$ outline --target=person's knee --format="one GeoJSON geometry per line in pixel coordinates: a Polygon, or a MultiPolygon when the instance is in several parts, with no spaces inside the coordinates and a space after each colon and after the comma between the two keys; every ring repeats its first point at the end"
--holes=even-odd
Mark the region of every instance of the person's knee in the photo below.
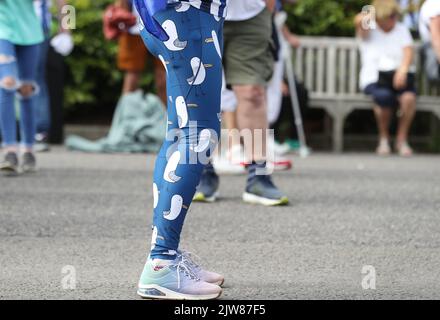
{"type": "Polygon", "coordinates": [[[15,62],[16,60],[16,58],[14,56],[10,55],[0,54],[0,65],[5,64],[10,64],[15,62]]]}
{"type": "Polygon", "coordinates": [[[253,86],[248,86],[241,89],[240,92],[241,98],[245,100],[251,105],[253,110],[257,109],[261,109],[264,108],[265,102],[265,89],[263,86],[255,85],[251,85],[253,86]]]}
{"type": "Polygon", "coordinates": [[[376,90],[373,94],[373,98],[376,104],[380,106],[381,107],[393,107],[396,105],[396,101],[397,101],[395,96],[394,93],[389,90],[376,90]]]}
{"type": "Polygon", "coordinates": [[[38,86],[34,83],[30,82],[26,82],[21,84],[17,91],[21,99],[29,99],[33,97],[38,91],[38,86]]]}
{"type": "Polygon", "coordinates": [[[0,88],[11,91],[13,91],[17,89],[17,79],[11,76],[6,76],[0,80],[0,88]]]}
{"type": "Polygon", "coordinates": [[[416,96],[414,93],[410,92],[407,92],[403,94],[400,99],[401,105],[412,108],[415,107],[416,103],[416,96]]]}

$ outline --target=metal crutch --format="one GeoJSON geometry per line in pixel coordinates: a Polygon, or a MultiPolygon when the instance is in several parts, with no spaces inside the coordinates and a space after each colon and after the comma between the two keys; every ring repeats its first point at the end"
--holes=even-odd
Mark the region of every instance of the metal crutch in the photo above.
{"type": "Polygon", "coordinates": [[[299,154],[302,158],[308,157],[311,153],[311,149],[307,145],[303,122],[300,107],[294,74],[294,70],[292,60],[292,49],[290,45],[282,35],[280,40],[283,42],[284,60],[290,94],[292,103],[292,107],[294,114],[295,120],[295,124],[297,129],[298,137],[300,145],[299,154]]]}

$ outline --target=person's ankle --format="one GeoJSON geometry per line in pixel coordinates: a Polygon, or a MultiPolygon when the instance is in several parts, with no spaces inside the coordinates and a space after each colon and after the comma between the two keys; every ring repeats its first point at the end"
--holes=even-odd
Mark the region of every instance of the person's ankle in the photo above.
{"type": "Polygon", "coordinates": [[[404,144],[408,144],[408,139],[405,137],[397,137],[396,140],[395,146],[396,144],[396,146],[400,146],[404,144]]]}
{"type": "Polygon", "coordinates": [[[22,153],[24,154],[28,153],[33,154],[34,152],[34,148],[29,146],[26,146],[22,148],[22,153]]]}
{"type": "Polygon", "coordinates": [[[390,140],[388,136],[380,136],[379,139],[379,143],[389,143],[390,140]]]}
{"type": "Polygon", "coordinates": [[[18,147],[16,146],[5,146],[4,149],[4,153],[6,154],[11,153],[18,154],[18,147]]]}

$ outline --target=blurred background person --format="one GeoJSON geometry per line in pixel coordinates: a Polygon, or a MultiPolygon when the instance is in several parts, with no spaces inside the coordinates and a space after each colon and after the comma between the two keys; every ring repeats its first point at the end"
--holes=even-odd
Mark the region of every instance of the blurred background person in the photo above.
{"type": "Polygon", "coordinates": [[[367,16],[363,13],[356,16],[355,21],[357,35],[360,39],[360,46],[362,61],[362,66],[360,76],[360,85],[362,90],[373,98],[375,104],[374,111],[379,131],[379,142],[376,153],[382,156],[391,154],[389,127],[394,108],[400,107],[399,114],[399,123],[395,145],[396,151],[402,156],[411,156],[413,151],[408,142],[408,136],[416,111],[416,98],[414,57],[415,53],[413,40],[409,30],[403,23],[399,22],[400,10],[397,0],[375,0],[373,4],[377,22],[377,28],[366,28],[364,21],[367,16]]]}
{"type": "Polygon", "coordinates": [[[402,17],[402,21],[410,30],[414,36],[418,36],[419,21],[420,9],[424,0],[399,0],[399,4],[401,9],[402,17]]]}
{"type": "MultiPolygon", "coordinates": [[[[286,24],[287,14],[282,10],[283,3],[294,3],[294,0],[284,1],[280,0],[276,2],[276,7],[273,26],[274,29],[272,35],[274,44],[274,55],[276,58],[273,75],[268,85],[267,92],[267,114],[269,125],[273,126],[279,118],[282,105],[283,95],[288,95],[288,87],[284,79],[285,72],[284,55],[284,44],[288,44],[296,48],[300,46],[300,40],[295,34],[291,33],[286,24]]],[[[228,142],[228,148],[224,152],[220,152],[220,157],[216,157],[214,163],[215,169],[221,173],[241,173],[245,172],[243,154],[243,149],[239,140],[230,138],[228,142]]],[[[222,111],[225,127],[228,131],[237,130],[237,114],[236,110],[238,101],[233,91],[227,89],[225,84],[222,91],[222,111]]],[[[271,138],[267,146],[272,150],[268,154],[271,156],[268,160],[270,166],[277,170],[289,170],[292,166],[292,161],[282,156],[291,150],[287,144],[281,145],[271,138]]]]}
{"type": "MultiPolygon", "coordinates": [[[[241,1],[229,1],[228,6],[228,13],[225,24],[224,33],[224,67],[226,86],[232,89],[237,99],[236,124],[245,141],[244,132],[248,132],[250,136],[244,144],[245,157],[248,174],[247,184],[242,197],[244,202],[269,206],[286,205],[290,200],[276,187],[268,170],[268,157],[266,135],[269,128],[267,109],[267,86],[272,76],[275,56],[274,51],[272,17],[276,4],[275,0],[243,0],[241,1]]],[[[205,168],[194,201],[213,202],[217,199],[219,184],[219,178],[212,164],[208,164],[205,168]]]]}
{"type": "Polygon", "coordinates": [[[40,89],[35,98],[36,125],[35,148],[36,152],[49,151],[49,135],[51,128],[51,115],[50,96],[47,81],[47,64],[49,51],[52,41],[52,46],[61,55],[66,56],[70,54],[73,49],[73,41],[69,30],[63,26],[61,19],[62,15],[62,8],[67,4],[65,0],[55,0],[58,11],[57,19],[58,21],[58,27],[57,34],[52,39],[52,17],[51,10],[53,3],[51,0],[34,0],[35,11],[40,19],[43,31],[44,40],[40,45],[40,52],[38,64],[36,80],[40,89]]]}
{"type": "Polygon", "coordinates": [[[18,173],[19,169],[17,133],[15,105],[15,93],[20,101],[20,134],[23,152],[21,168],[24,173],[35,171],[36,161],[33,149],[36,129],[35,124],[34,97],[39,90],[36,79],[40,45],[44,40],[43,30],[35,12],[32,0],[1,0],[0,5],[0,117],[2,136],[5,156],[0,165],[0,171],[9,175],[18,173]]]}
{"type": "MultiPolygon", "coordinates": [[[[117,63],[118,69],[125,73],[123,85],[122,94],[133,92],[139,89],[142,72],[144,72],[149,59],[154,65],[154,74],[157,93],[165,105],[167,104],[166,89],[166,73],[161,62],[150,54],[145,47],[139,32],[139,26],[135,25],[126,30],[121,33],[118,39],[118,50],[117,63]]],[[[132,0],[116,0],[115,5],[131,12],[139,19],[139,16],[132,0]]]]}
{"type": "Polygon", "coordinates": [[[424,47],[426,62],[426,70],[429,78],[434,81],[440,82],[440,0],[427,0],[422,7],[420,15],[420,34],[424,43],[424,47]]]}

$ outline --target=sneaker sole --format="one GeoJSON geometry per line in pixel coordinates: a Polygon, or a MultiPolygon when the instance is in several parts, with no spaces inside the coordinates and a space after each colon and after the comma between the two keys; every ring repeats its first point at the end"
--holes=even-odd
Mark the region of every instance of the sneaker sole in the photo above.
{"type": "Polygon", "coordinates": [[[283,197],[280,199],[270,199],[262,197],[249,193],[245,192],[243,195],[243,201],[247,203],[253,204],[257,204],[267,206],[281,206],[289,204],[289,201],[287,197],[283,197]]]}
{"type": "Polygon", "coordinates": [[[193,201],[196,202],[212,203],[216,201],[219,195],[219,193],[218,192],[214,193],[214,195],[210,197],[206,197],[204,194],[199,192],[200,193],[196,193],[193,198],[193,201]]]}
{"type": "Polygon", "coordinates": [[[18,176],[19,174],[18,168],[6,167],[0,169],[0,174],[4,176],[11,177],[18,176]]]}
{"type": "Polygon", "coordinates": [[[225,281],[224,279],[221,281],[216,282],[218,283],[213,283],[219,286],[220,287],[222,287],[224,285],[225,281]]]}
{"type": "Polygon", "coordinates": [[[144,299],[165,300],[191,300],[195,301],[200,300],[213,300],[219,298],[222,294],[222,289],[219,293],[207,295],[191,295],[179,293],[165,288],[158,285],[149,285],[138,289],[137,294],[144,299]],[[147,293],[146,291],[155,291],[162,295],[156,295],[147,293]]]}

